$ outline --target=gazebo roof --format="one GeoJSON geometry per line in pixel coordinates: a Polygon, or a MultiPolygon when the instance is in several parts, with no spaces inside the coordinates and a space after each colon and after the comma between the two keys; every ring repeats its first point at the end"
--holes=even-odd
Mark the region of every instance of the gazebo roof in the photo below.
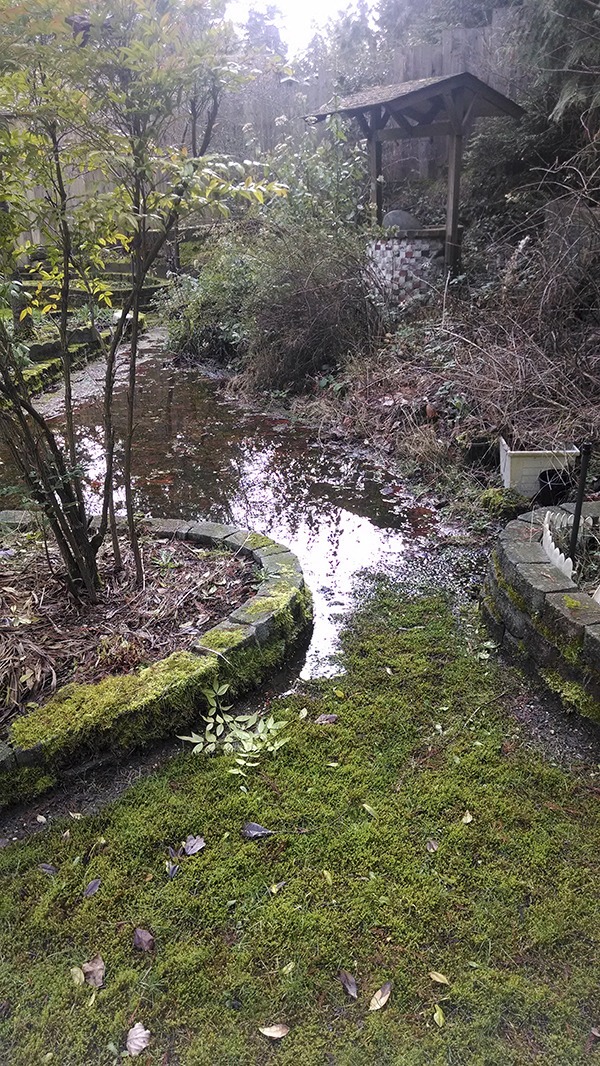
{"type": "Polygon", "coordinates": [[[443,77],[434,77],[392,85],[377,86],[340,100],[335,107],[328,105],[307,118],[313,121],[323,121],[328,115],[339,114],[355,119],[367,140],[371,175],[371,196],[377,222],[381,224],[383,217],[383,184],[382,157],[383,141],[422,137],[447,136],[449,140],[448,159],[448,197],[446,223],[445,267],[456,275],[460,259],[459,216],[460,178],[463,143],[471,128],[473,120],[482,117],[508,116],[519,121],[525,111],[517,104],[471,73],[467,71],[443,77]]]}
{"type": "Polygon", "coordinates": [[[425,128],[431,128],[431,136],[447,132],[447,125],[454,126],[456,121],[455,100],[457,96],[465,101],[466,107],[462,112],[461,120],[505,115],[519,120],[525,112],[520,106],[471,73],[464,72],[444,77],[434,77],[390,85],[376,86],[340,100],[334,108],[329,104],[308,117],[319,122],[334,114],[342,114],[365,121],[376,114],[384,120],[379,127],[393,120],[398,128],[398,136],[410,136],[413,131],[422,134],[425,128]]]}

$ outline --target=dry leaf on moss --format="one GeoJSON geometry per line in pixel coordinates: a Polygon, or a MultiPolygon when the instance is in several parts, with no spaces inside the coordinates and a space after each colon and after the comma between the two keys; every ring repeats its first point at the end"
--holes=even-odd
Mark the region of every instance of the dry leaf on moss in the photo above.
{"type": "Polygon", "coordinates": [[[264,838],[268,836],[272,835],[272,831],[264,827],[257,823],[251,822],[244,823],[242,830],[242,836],[248,840],[255,840],[264,838]]]}
{"type": "Polygon", "coordinates": [[[81,968],[84,975],[85,982],[96,988],[102,987],[104,980],[106,966],[102,958],[98,953],[92,960],[83,964],[81,968]]]}
{"type": "Polygon", "coordinates": [[[58,872],[56,867],[51,864],[47,863],[38,863],[38,869],[50,876],[54,876],[58,872]]]}
{"type": "Polygon", "coordinates": [[[276,1040],[282,1039],[284,1037],[290,1032],[289,1027],[283,1024],[275,1024],[275,1025],[263,1027],[259,1027],[259,1032],[271,1039],[276,1040]]]}
{"type": "Polygon", "coordinates": [[[205,839],[201,836],[188,835],[184,845],[184,850],[186,855],[189,856],[196,854],[205,847],[205,839]]]}
{"type": "Polygon", "coordinates": [[[150,1039],[150,1031],[145,1029],[141,1022],[139,1022],[128,1031],[126,1047],[128,1052],[131,1057],[138,1057],[144,1049],[149,1045],[150,1039]]]}
{"type": "Polygon", "coordinates": [[[356,980],[352,974],[344,970],[339,970],[338,977],[348,995],[354,999],[358,999],[358,992],[356,980]]]}
{"type": "Polygon", "coordinates": [[[380,989],[373,995],[369,1007],[369,1011],[376,1011],[382,1009],[387,1003],[390,997],[392,989],[392,985],[389,981],[384,983],[380,989]]]}
{"type": "Polygon", "coordinates": [[[152,951],[155,946],[155,940],[153,935],[148,931],[140,927],[135,928],[133,942],[133,947],[138,950],[145,952],[152,951]]]}

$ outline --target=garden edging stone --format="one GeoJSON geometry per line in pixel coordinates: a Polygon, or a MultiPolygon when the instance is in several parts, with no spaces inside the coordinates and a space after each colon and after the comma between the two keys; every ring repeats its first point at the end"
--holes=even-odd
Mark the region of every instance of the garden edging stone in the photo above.
{"type": "MultiPolygon", "coordinates": [[[[572,513],[574,504],[566,504],[562,507],[544,508],[529,512],[510,522],[501,532],[491,558],[483,588],[482,611],[488,627],[499,644],[535,669],[542,680],[562,701],[565,707],[600,722],[600,605],[582,591],[549,560],[542,545],[543,522],[548,511],[554,514],[572,513]]],[[[583,504],[583,517],[597,517],[600,513],[600,504],[592,502],[583,504]]]]}
{"type": "MultiPolygon", "coordinates": [[[[74,766],[100,754],[107,761],[157,740],[175,736],[181,729],[193,726],[202,710],[208,706],[204,690],[215,683],[227,683],[234,697],[260,684],[268,672],[281,665],[289,651],[312,623],[312,600],[297,557],[283,545],[252,531],[210,522],[188,522],[171,519],[146,519],[143,524],[156,538],[173,538],[212,548],[236,550],[253,559],[264,575],[255,594],[224,620],[200,636],[193,650],[177,652],[132,674],[111,676],[93,684],[70,683],[60,688],[46,703],[13,722],[9,730],[8,743],[0,742],[0,807],[28,798],[52,788],[74,766]]],[[[0,511],[0,526],[24,529],[34,526],[34,516],[28,512],[0,511]]]]}

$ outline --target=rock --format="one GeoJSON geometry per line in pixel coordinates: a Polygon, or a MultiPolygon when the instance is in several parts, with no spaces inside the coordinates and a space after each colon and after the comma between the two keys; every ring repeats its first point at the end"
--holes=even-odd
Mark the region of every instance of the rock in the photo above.
{"type": "Polygon", "coordinates": [[[405,230],[421,229],[422,225],[416,217],[407,211],[401,209],[398,209],[387,212],[383,218],[383,227],[386,228],[396,227],[405,230]]]}

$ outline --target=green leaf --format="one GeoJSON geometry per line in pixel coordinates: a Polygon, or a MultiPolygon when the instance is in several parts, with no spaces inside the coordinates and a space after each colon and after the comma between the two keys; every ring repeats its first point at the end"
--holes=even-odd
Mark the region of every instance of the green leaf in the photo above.
{"type": "Polygon", "coordinates": [[[431,971],[429,974],[430,979],[435,982],[440,984],[449,985],[450,983],[446,976],[436,971],[431,971]]]}
{"type": "Polygon", "coordinates": [[[436,1024],[440,1028],[444,1026],[445,1022],[445,1017],[441,1007],[439,1004],[435,1004],[433,1019],[436,1024]]]}

